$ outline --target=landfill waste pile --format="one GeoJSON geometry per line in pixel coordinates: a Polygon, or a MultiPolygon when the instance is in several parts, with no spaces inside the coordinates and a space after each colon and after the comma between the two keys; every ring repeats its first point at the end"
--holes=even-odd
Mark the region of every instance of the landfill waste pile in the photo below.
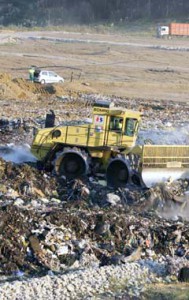
{"type": "Polygon", "coordinates": [[[185,214],[188,203],[183,201],[175,204],[181,196],[189,190],[189,182],[179,181],[171,185],[170,183],[143,191],[124,188],[115,191],[101,185],[92,178],[85,178],[67,182],[62,178],[55,178],[50,174],[39,171],[32,166],[25,164],[17,164],[0,159],[0,225],[1,231],[0,254],[0,269],[1,275],[18,276],[37,276],[48,275],[50,270],[53,274],[61,274],[69,270],[92,268],[102,268],[106,266],[125,266],[129,263],[138,263],[152,273],[156,273],[156,277],[163,278],[167,280],[176,280],[180,269],[184,266],[189,266],[189,251],[188,247],[189,231],[189,223],[182,215],[183,207],[185,214]],[[168,207],[172,208],[177,204],[177,215],[166,218],[168,207]]]}
{"type": "MultiPolygon", "coordinates": [[[[34,115],[33,107],[25,121],[18,119],[4,118],[0,119],[0,222],[0,285],[1,299],[33,299],[35,292],[41,293],[42,297],[50,299],[86,299],[97,294],[106,295],[110,299],[114,294],[114,290],[123,290],[132,297],[140,297],[147,284],[162,282],[169,283],[178,281],[180,269],[189,267],[189,248],[188,244],[189,236],[189,182],[185,180],[170,181],[163,183],[159,183],[151,189],[129,186],[115,190],[106,186],[104,178],[92,176],[68,181],[63,177],[57,177],[52,173],[37,169],[35,160],[31,157],[14,161],[17,147],[31,142],[33,127],[43,127],[45,118],[34,115]]],[[[143,131],[147,132],[149,140],[154,138],[150,133],[151,129],[167,131],[179,129],[184,131],[188,125],[188,112],[183,104],[179,104],[183,115],[182,122],[175,115],[175,109],[171,104],[167,105],[157,103],[146,106],[142,100],[140,104],[144,114],[144,121],[141,130],[140,140],[144,140],[143,131]]],[[[62,114],[66,115],[65,121],[73,121],[75,113],[78,121],[90,116],[90,109],[97,96],[93,95],[80,95],[81,102],[67,98],[57,100],[55,111],[58,116],[62,114]],[[84,113],[81,109],[73,113],[79,106],[87,108],[84,113]]],[[[115,103],[126,105],[122,99],[114,99],[115,103]]],[[[182,137],[182,144],[186,142],[188,136],[186,132],[182,137]]],[[[131,109],[137,107],[139,102],[133,100],[131,109]]],[[[175,137],[171,135],[170,139],[175,137]]]]}
{"type": "Polygon", "coordinates": [[[142,122],[140,126],[140,130],[138,140],[138,144],[142,144],[147,140],[155,144],[189,144],[189,133],[188,135],[189,125],[188,119],[189,111],[189,107],[188,103],[180,103],[176,104],[170,101],[169,103],[161,101],[161,102],[153,100],[147,104],[145,100],[141,99],[135,99],[119,98],[115,98],[93,94],[87,94],[78,93],[73,95],[70,91],[68,94],[60,96],[53,95],[47,99],[44,97],[38,101],[28,100],[25,106],[23,100],[19,100],[1,101],[2,111],[2,115],[0,118],[0,144],[6,144],[13,143],[20,144],[27,143],[31,144],[32,138],[33,128],[40,128],[45,126],[45,116],[52,108],[56,116],[56,121],[55,125],[72,123],[71,124],[80,123],[84,121],[89,123],[92,116],[92,107],[95,102],[100,99],[101,100],[113,101],[116,106],[121,106],[128,109],[139,110],[142,112],[142,122]]]}

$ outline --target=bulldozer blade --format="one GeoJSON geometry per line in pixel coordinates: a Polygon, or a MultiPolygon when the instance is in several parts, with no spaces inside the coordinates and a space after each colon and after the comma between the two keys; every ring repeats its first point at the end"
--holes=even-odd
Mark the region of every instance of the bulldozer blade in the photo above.
{"type": "Polygon", "coordinates": [[[141,174],[142,180],[144,184],[147,188],[151,188],[152,187],[158,183],[165,182],[170,180],[172,181],[180,179],[189,179],[189,167],[188,169],[170,168],[171,169],[165,168],[166,169],[158,168],[145,168],[147,169],[143,169],[141,174]]]}
{"type": "Polygon", "coordinates": [[[144,183],[147,187],[151,187],[155,184],[159,182],[164,182],[170,179],[172,180],[176,180],[180,178],[183,179],[189,179],[189,145],[143,145],[142,158],[141,156],[142,161],[141,176],[144,183]]]}

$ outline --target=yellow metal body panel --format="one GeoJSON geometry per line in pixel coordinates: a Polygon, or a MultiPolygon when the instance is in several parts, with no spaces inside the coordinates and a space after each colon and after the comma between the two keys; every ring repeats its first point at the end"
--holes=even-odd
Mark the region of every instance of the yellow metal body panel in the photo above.
{"type": "Polygon", "coordinates": [[[145,145],[144,147],[143,145],[142,162],[143,166],[150,167],[165,167],[169,168],[182,167],[188,168],[189,166],[189,145],[145,145]]]}
{"type": "Polygon", "coordinates": [[[133,157],[133,161],[137,166],[133,165],[138,171],[142,179],[146,186],[150,186],[153,174],[155,169],[156,177],[159,176],[161,181],[165,178],[169,178],[170,174],[174,178],[189,178],[189,146],[181,145],[135,145],[138,134],[138,129],[141,116],[140,112],[133,111],[122,108],[112,107],[93,107],[93,119],[91,124],[87,124],[75,126],[60,126],[52,128],[39,129],[33,141],[31,149],[32,153],[40,160],[46,159],[53,151],[55,146],[55,152],[61,150],[65,147],[74,147],[83,148],[90,154],[91,158],[96,158],[102,167],[106,167],[111,157],[114,157],[120,151],[129,157],[133,157]],[[118,124],[122,126],[117,128],[113,127],[118,124]]]}
{"type": "Polygon", "coordinates": [[[53,147],[56,144],[61,144],[73,146],[83,147],[87,147],[92,157],[103,158],[105,149],[102,149],[102,147],[121,147],[123,148],[132,147],[135,143],[137,137],[138,129],[138,124],[140,120],[141,116],[140,112],[133,111],[121,108],[115,108],[93,107],[93,120],[92,124],[87,124],[75,126],[61,126],[53,128],[39,129],[33,141],[31,149],[32,153],[40,160],[44,158],[47,154],[53,147]],[[123,123],[121,130],[110,130],[110,123],[112,116],[122,119],[123,123]],[[132,119],[136,121],[135,131],[132,132],[132,135],[126,134],[125,130],[127,119],[132,119]]]}
{"type": "Polygon", "coordinates": [[[151,187],[158,182],[163,182],[169,180],[171,177],[171,180],[176,180],[180,178],[186,179],[187,177],[189,180],[189,145],[144,145],[141,160],[141,176],[143,181],[147,187],[151,187]]]}
{"type": "Polygon", "coordinates": [[[94,107],[93,110],[93,125],[95,129],[104,131],[102,135],[96,136],[97,140],[96,139],[96,144],[99,139],[99,145],[117,146],[121,146],[130,147],[134,146],[137,138],[138,130],[138,125],[141,118],[141,113],[137,111],[127,110],[128,109],[114,107],[110,108],[94,107]],[[124,131],[126,124],[126,120],[130,118],[132,118],[138,120],[138,123],[136,128],[135,131],[132,136],[130,136],[126,135],[124,131]],[[123,119],[122,130],[112,131],[110,129],[110,121],[112,116],[116,116],[116,118],[120,118],[123,119]]]}

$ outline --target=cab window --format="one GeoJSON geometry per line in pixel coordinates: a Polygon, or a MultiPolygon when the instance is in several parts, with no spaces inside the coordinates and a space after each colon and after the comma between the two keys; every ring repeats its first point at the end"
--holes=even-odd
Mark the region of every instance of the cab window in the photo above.
{"type": "Polygon", "coordinates": [[[123,118],[115,117],[111,117],[110,120],[109,130],[114,131],[122,131],[123,125],[123,118]]]}
{"type": "Polygon", "coordinates": [[[131,118],[127,118],[126,121],[125,125],[125,129],[124,134],[128,136],[134,136],[137,126],[138,122],[138,120],[136,119],[131,118]]]}

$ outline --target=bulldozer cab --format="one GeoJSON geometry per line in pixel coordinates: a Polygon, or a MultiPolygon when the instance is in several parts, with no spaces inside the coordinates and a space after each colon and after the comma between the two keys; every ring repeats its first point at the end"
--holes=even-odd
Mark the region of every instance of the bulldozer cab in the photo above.
{"type": "Polygon", "coordinates": [[[139,112],[129,110],[119,107],[114,107],[110,102],[110,104],[100,106],[98,105],[94,105],[93,112],[93,122],[96,133],[99,131],[99,135],[98,140],[101,140],[101,144],[104,146],[115,146],[119,148],[130,147],[134,145],[138,134],[139,122],[141,117],[141,113],[139,112]]]}
{"type": "Polygon", "coordinates": [[[137,138],[138,132],[139,122],[141,118],[141,113],[136,111],[129,110],[119,107],[114,107],[111,102],[106,103],[94,104],[93,111],[93,121],[89,124],[57,126],[58,127],[52,127],[54,120],[54,114],[50,115],[50,121],[47,125],[46,128],[38,130],[34,138],[31,149],[33,154],[40,160],[47,156],[51,152],[53,147],[62,148],[66,146],[72,147],[76,146],[88,149],[91,153],[95,151],[94,156],[101,152],[101,156],[105,148],[110,151],[110,148],[117,149],[123,149],[134,146],[137,138]]]}
{"type": "Polygon", "coordinates": [[[126,118],[126,119],[118,117],[111,116],[110,118],[109,127],[109,131],[114,131],[121,134],[129,137],[133,137],[137,132],[138,126],[138,119],[134,118],[126,118]]]}

